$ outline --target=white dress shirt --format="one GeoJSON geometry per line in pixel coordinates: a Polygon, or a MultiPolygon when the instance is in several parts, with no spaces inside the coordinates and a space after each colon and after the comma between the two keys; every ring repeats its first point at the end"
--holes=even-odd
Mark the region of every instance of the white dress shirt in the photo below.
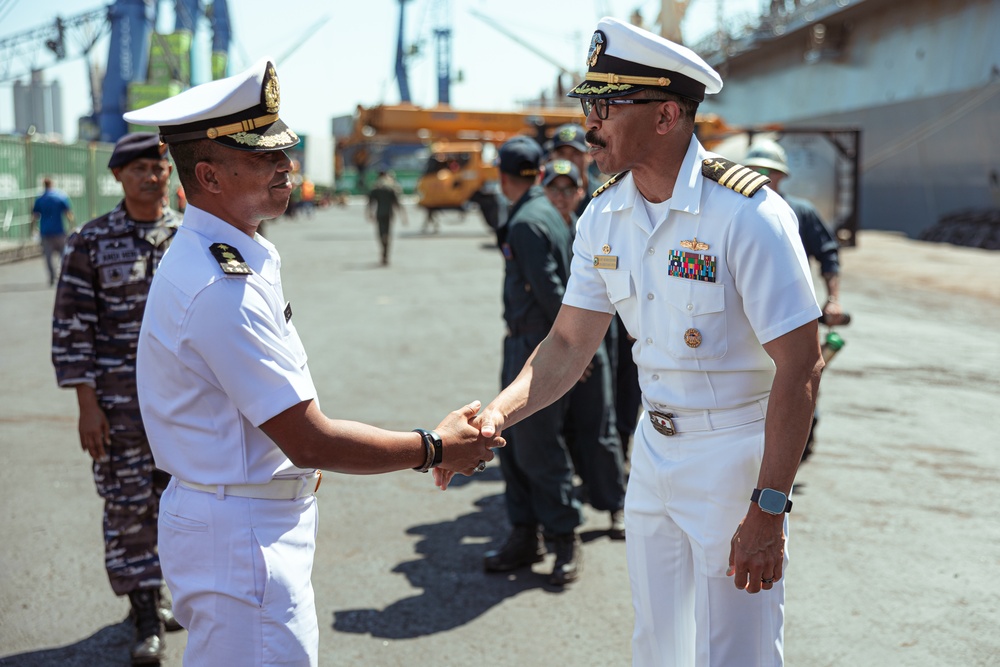
{"type": "Polygon", "coordinates": [[[644,400],[652,409],[725,409],[767,398],[773,378],[775,365],[761,346],[820,316],[807,258],[799,237],[797,219],[784,201],[768,187],[748,198],[703,176],[703,161],[714,157],[692,138],[663,219],[652,220],[630,173],[597,197],[579,219],[570,280],[562,303],[584,309],[619,314],[629,333],[636,339],[633,350],[644,400]],[[682,262],[695,260],[714,273],[706,280],[671,275],[671,257],[682,262]]]}
{"type": "Polygon", "coordinates": [[[258,235],[253,239],[215,216],[189,204],[182,223],[153,280],[139,338],[137,376],[140,409],[157,466],[184,481],[206,484],[263,484],[275,477],[298,477],[312,471],[298,469],[258,426],[298,403],[316,398],[316,391],[307,366],[307,356],[292,322],[286,319],[280,276],[280,259],[273,245],[258,235]],[[226,274],[209,248],[219,242],[238,250],[252,274],[226,274]]]}

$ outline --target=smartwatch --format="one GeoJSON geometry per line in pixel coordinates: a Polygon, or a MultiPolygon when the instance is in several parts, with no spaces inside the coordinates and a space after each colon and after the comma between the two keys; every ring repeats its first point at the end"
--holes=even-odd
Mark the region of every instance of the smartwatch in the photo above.
{"type": "Polygon", "coordinates": [[[750,498],[751,502],[757,503],[761,510],[772,515],[779,515],[790,512],[792,507],[792,501],[788,500],[787,495],[779,491],[769,488],[762,489],[754,489],[750,498]]]}

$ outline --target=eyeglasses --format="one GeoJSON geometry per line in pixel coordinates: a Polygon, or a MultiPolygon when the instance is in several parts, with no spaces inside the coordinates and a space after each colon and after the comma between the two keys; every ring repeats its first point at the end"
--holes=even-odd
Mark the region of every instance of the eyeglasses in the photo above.
{"type": "Polygon", "coordinates": [[[592,109],[596,109],[598,119],[604,120],[608,118],[611,105],[627,105],[657,103],[661,103],[667,100],[651,99],[622,99],[596,98],[580,98],[585,116],[589,116],[592,109]]]}
{"type": "Polygon", "coordinates": [[[574,186],[564,187],[558,187],[549,185],[551,186],[546,186],[546,191],[551,194],[555,195],[556,194],[566,197],[572,197],[577,195],[579,188],[574,186]]]}

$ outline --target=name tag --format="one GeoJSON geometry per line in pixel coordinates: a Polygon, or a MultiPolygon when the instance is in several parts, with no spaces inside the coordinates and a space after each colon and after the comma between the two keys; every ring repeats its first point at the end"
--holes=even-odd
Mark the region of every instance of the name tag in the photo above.
{"type": "Polygon", "coordinates": [[[593,264],[595,268],[604,269],[616,270],[618,265],[618,257],[609,255],[600,255],[594,257],[593,264]]]}

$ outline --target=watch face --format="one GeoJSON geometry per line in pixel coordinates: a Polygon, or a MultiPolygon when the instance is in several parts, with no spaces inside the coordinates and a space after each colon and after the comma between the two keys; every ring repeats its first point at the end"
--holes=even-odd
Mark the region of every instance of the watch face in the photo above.
{"type": "Polygon", "coordinates": [[[758,502],[759,507],[764,511],[775,515],[784,513],[787,501],[787,497],[782,493],[772,489],[765,488],[761,492],[758,502]]]}

